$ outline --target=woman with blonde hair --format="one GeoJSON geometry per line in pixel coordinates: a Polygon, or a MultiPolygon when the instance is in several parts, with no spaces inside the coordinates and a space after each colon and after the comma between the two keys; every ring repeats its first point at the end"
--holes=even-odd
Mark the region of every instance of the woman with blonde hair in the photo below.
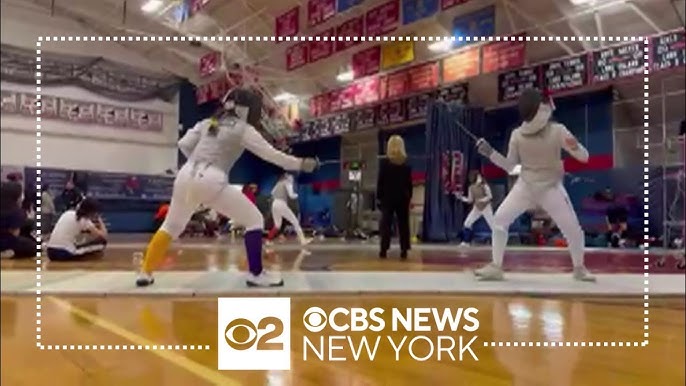
{"type": "Polygon", "coordinates": [[[380,243],[380,258],[386,258],[387,251],[390,246],[392,218],[395,214],[400,241],[401,251],[401,258],[405,259],[410,248],[409,209],[413,187],[410,167],[407,163],[407,158],[404,141],[399,135],[394,135],[389,138],[386,148],[386,157],[381,161],[378,174],[377,189],[377,198],[379,202],[382,215],[380,226],[381,245],[380,243]]]}

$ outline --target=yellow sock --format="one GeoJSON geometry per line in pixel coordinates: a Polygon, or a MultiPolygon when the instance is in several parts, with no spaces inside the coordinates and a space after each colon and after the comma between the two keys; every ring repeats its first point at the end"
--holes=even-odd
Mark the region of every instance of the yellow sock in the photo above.
{"type": "Polygon", "coordinates": [[[150,275],[154,269],[158,267],[164,258],[164,256],[167,252],[173,238],[166,232],[160,229],[154,235],[148,245],[142,266],[142,271],[150,275]]]}

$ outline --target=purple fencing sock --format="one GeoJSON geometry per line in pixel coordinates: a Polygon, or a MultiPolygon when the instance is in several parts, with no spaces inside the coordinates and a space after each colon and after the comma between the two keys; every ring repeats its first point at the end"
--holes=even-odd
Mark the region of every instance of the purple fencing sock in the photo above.
{"type": "Polygon", "coordinates": [[[244,235],[244,241],[247,257],[250,272],[254,275],[259,275],[263,271],[262,260],[262,230],[260,229],[248,231],[244,235]]]}

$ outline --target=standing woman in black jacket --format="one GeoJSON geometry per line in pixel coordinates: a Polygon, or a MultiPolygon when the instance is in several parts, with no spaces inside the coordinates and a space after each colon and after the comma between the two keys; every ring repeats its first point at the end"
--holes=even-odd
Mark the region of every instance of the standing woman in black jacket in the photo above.
{"type": "Polygon", "coordinates": [[[409,209],[413,187],[410,166],[406,163],[407,158],[404,141],[399,135],[393,135],[388,139],[386,150],[386,158],[381,161],[378,175],[377,190],[377,196],[382,214],[380,226],[381,241],[379,258],[385,258],[390,245],[392,220],[394,215],[396,216],[401,248],[401,258],[405,259],[410,248],[409,209]]]}

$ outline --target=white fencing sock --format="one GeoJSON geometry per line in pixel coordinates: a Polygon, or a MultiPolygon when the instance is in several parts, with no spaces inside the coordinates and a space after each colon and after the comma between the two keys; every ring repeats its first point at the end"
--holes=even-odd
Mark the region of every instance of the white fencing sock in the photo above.
{"type": "Polygon", "coordinates": [[[504,256],[504,252],[507,244],[508,238],[508,232],[497,226],[492,230],[492,263],[498,267],[502,267],[504,256]]]}

